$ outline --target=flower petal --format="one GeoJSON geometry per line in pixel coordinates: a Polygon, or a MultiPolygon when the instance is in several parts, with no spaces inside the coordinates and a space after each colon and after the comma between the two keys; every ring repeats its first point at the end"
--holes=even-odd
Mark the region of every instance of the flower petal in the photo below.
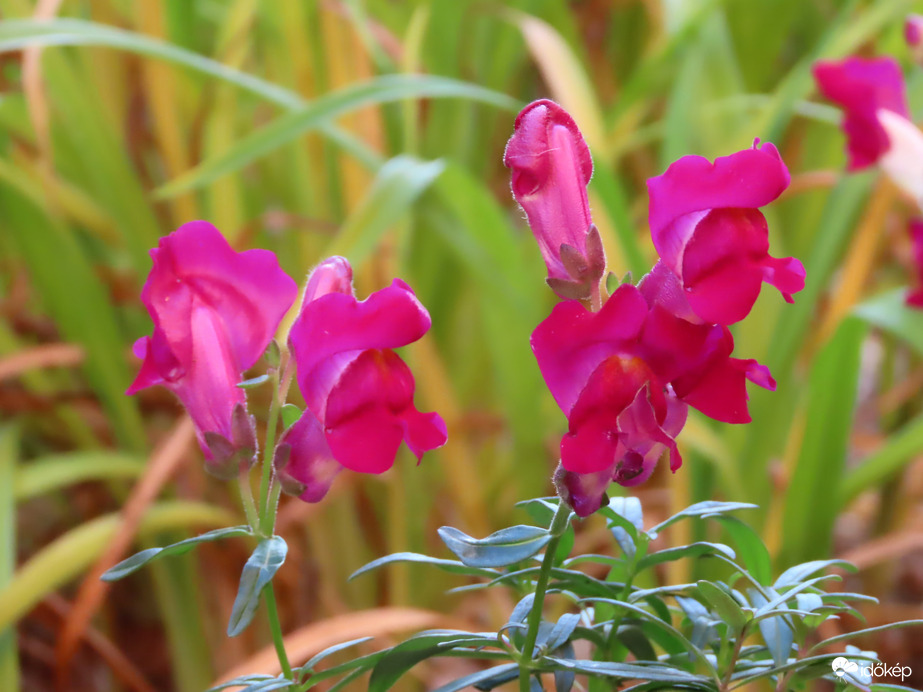
{"type": "Polygon", "coordinates": [[[389,349],[405,345],[417,340],[430,328],[431,321],[428,313],[405,283],[396,279],[391,286],[371,294],[365,301],[357,301],[352,295],[338,292],[327,293],[303,305],[301,313],[291,328],[289,339],[297,363],[299,384],[306,399],[318,417],[324,419],[323,402],[343,371],[362,350],[369,349],[389,349]]]}
{"type": "Polygon", "coordinates": [[[392,350],[366,350],[351,362],[330,392],[324,423],[327,439],[334,456],[342,465],[353,470],[370,473],[380,473],[390,468],[401,442],[406,439],[409,446],[419,459],[424,452],[443,445],[446,440],[446,426],[438,415],[419,413],[413,405],[414,380],[409,368],[392,350]]]}
{"type": "Polygon", "coordinates": [[[766,142],[759,148],[747,149],[725,157],[719,157],[713,163],[700,156],[686,156],[673,163],[662,175],[649,179],[647,183],[650,197],[649,222],[655,248],[669,268],[678,263],[677,253],[684,244],[676,239],[690,234],[686,222],[676,222],[685,215],[715,209],[733,208],[754,209],[765,205],[776,199],[789,184],[790,175],[775,146],[766,142]]]}
{"type": "Polygon", "coordinates": [[[280,269],[276,256],[272,252],[256,249],[238,253],[231,249],[221,233],[212,225],[202,220],[185,224],[172,234],[161,239],[159,246],[151,251],[154,266],[142,292],[142,299],[154,321],[155,329],[161,330],[175,357],[187,367],[192,347],[187,325],[193,298],[219,316],[230,347],[230,352],[240,372],[249,368],[261,357],[281,320],[297,296],[297,287],[294,281],[280,269]]]}
{"type": "Polygon", "coordinates": [[[318,502],[326,495],[334,480],[343,467],[335,458],[327,442],[323,428],[311,412],[306,410],[298,420],[286,430],[279,442],[279,447],[274,457],[276,471],[285,490],[291,494],[297,494],[300,499],[307,502],[318,502]],[[287,446],[288,450],[279,454],[287,446]]]}
{"type": "Polygon", "coordinates": [[[531,338],[532,348],[543,376],[557,403],[566,414],[570,412],[591,374],[604,359],[626,349],[626,345],[638,338],[648,311],[646,302],[638,289],[630,285],[623,285],[617,289],[598,312],[592,312],[576,301],[563,302],[556,305],[549,316],[535,329],[531,338]]]}

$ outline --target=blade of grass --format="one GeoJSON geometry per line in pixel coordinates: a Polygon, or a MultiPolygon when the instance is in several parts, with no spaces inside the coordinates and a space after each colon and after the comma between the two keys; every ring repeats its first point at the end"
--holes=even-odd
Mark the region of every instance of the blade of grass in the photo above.
{"type": "Polygon", "coordinates": [[[844,321],[825,349],[817,354],[810,374],[804,436],[785,497],[785,509],[782,525],[783,540],[778,560],[783,567],[827,555],[831,547],[833,525],[839,509],[838,495],[830,490],[831,480],[843,477],[848,450],[858,384],[860,351],[867,327],[855,318],[844,321]]]}
{"type": "MultiPolygon", "coordinates": [[[[0,593],[0,629],[7,628],[28,612],[47,595],[74,579],[91,565],[104,550],[118,530],[122,518],[117,512],[99,517],[68,531],[36,554],[18,569],[4,591],[0,593]]],[[[152,506],[141,523],[139,534],[146,536],[171,529],[214,528],[231,525],[236,519],[222,508],[198,502],[166,501],[152,506]]]]}
{"type": "MultiPolygon", "coordinates": [[[[16,569],[17,527],[16,504],[13,489],[18,479],[17,459],[19,452],[19,432],[13,425],[5,425],[0,430],[0,594],[4,591],[12,580],[16,569]]],[[[18,690],[20,677],[16,627],[0,626],[0,689],[9,690],[18,690]]]]}
{"type": "Polygon", "coordinates": [[[304,134],[339,116],[370,105],[401,101],[411,98],[459,98],[482,102],[512,111],[518,108],[518,102],[503,94],[463,81],[428,75],[387,75],[346,87],[324,95],[302,109],[282,116],[267,126],[244,138],[223,154],[202,163],[158,190],[159,197],[169,197],[199,187],[239,169],[268,152],[285,145],[304,134]]]}

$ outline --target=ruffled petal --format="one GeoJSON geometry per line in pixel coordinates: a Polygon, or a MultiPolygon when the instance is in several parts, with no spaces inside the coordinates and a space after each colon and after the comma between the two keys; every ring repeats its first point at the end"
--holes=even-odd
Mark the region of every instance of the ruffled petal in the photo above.
{"type": "Polygon", "coordinates": [[[774,201],[790,183],[790,175],[775,146],[766,142],[759,148],[747,149],[725,157],[719,157],[713,163],[700,156],[686,156],[673,163],[664,174],[647,180],[650,198],[649,222],[655,247],[668,266],[672,264],[667,258],[676,257],[685,240],[679,236],[689,237],[688,225],[673,223],[685,215],[714,209],[733,208],[755,209],[774,201]]]}
{"type": "MultiPolygon", "coordinates": [[[[305,304],[291,329],[289,339],[298,368],[298,382],[305,396],[318,400],[324,399],[346,366],[361,351],[368,349],[389,349],[406,345],[420,338],[430,328],[431,322],[429,314],[405,283],[396,279],[391,286],[371,294],[365,301],[357,301],[352,295],[336,292],[327,293],[305,304]]],[[[316,409],[314,414],[324,418],[316,409]]]]}
{"type": "Polygon", "coordinates": [[[216,228],[203,220],[184,224],[175,232],[161,239],[159,246],[151,251],[153,268],[142,292],[142,299],[154,321],[155,330],[161,330],[176,359],[187,367],[192,347],[188,330],[188,314],[194,299],[219,316],[230,347],[230,354],[240,372],[252,366],[263,354],[283,317],[297,296],[297,287],[294,281],[280,269],[276,256],[272,252],[257,249],[236,253],[216,228]]]}
{"type": "Polygon", "coordinates": [[[413,405],[414,381],[409,368],[392,350],[368,350],[363,352],[350,363],[330,393],[323,422],[328,442],[335,458],[344,466],[353,470],[370,473],[380,473],[390,468],[401,442],[406,439],[410,447],[419,459],[424,452],[443,445],[446,440],[446,426],[438,415],[419,413],[413,405]]]}
{"type": "Polygon", "coordinates": [[[638,338],[648,311],[646,302],[638,289],[630,285],[623,285],[617,289],[597,313],[592,312],[576,301],[563,302],[556,305],[549,316],[534,331],[531,338],[532,348],[543,376],[557,403],[566,414],[570,412],[590,376],[603,360],[612,355],[631,350],[631,344],[638,338]]]}
{"type": "Polygon", "coordinates": [[[651,369],[640,358],[615,355],[604,360],[592,373],[568,417],[570,430],[561,442],[561,463],[567,470],[582,473],[597,472],[611,465],[621,439],[619,435],[619,416],[635,399],[638,392],[645,388],[652,375],[651,369]]]}

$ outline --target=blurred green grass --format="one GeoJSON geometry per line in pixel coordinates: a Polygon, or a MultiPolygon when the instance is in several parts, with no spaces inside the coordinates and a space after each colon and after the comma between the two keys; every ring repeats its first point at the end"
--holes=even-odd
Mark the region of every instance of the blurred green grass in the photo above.
{"type": "MultiPolygon", "coordinates": [[[[450,444],[414,469],[408,454],[382,479],[351,479],[289,529],[301,540],[304,577],[292,577],[288,628],[354,608],[393,603],[444,608],[443,581],[399,568],[376,584],[345,585],[345,577],[364,562],[389,551],[423,549],[441,522],[484,533],[512,519],[514,501],[549,492],[556,440],[566,425],[543,384],[528,349],[529,333],[553,305],[540,257],[510,195],[501,157],[517,108],[535,97],[552,97],[569,109],[585,132],[597,163],[590,198],[614,273],[639,278],[654,261],[647,230],[645,180],[682,155],[724,156],[761,138],[778,144],[796,182],[768,212],[775,256],[798,255],[806,265],[809,285],[790,308],[768,290],[735,334],[738,355],[768,363],[780,385],[776,393],[752,391],[753,424],[732,428],[695,417],[681,439],[687,464],[673,479],[660,474],[652,487],[667,490],[665,505],[716,497],[757,502],[779,566],[831,553],[835,523],[859,492],[885,487],[885,499],[923,444],[919,397],[902,398],[897,416],[880,413],[875,400],[919,369],[917,320],[897,302],[849,318],[852,303],[909,281],[897,262],[907,208],[894,198],[877,213],[875,174],[846,177],[837,112],[816,102],[809,71],[813,60],[855,52],[895,54],[909,68],[912,104],[923,100],[919,67],[910,67],[899,32],[909,0],[818,2],[791,0],[586,1],[354,0],[319,2],[75,0],[56,4],[0,0],[0,354],[9,361],[59,342],[81,347],[80,367],[20,368],[0,383],[4,419],[14,421],[0,444],[2,486],[39,488],[0,501],[4,527],[16,526],[0,565],[0,584],[16,582],[15,559],[58,556],[61,576],[82,574],[102,549],[76,557],[42,551],[50,536],[77,538],[98,516],[117,510],[132,486],[125,478],[180,413],[161,392],[124,397],[135,366],[127,347],[150,328],[138,298],[157,238],[194,217],[212,220],[237,246],[273,248],[296,279],[333,251],[352,258],[363,296],[399,275],[411,284],[434,317],[431,337],[408,350],[421,408],[441,410],[450,425],[450,444]],[[846,262],[863,222],[880,232],[870,270],[846,262]],[[59,483],[35,479],[61,461],[75,466],[59,483]],[[876,440],[871,453],[855,441],[858,427],[876,440]],[[70,506],[93,479],[92,504],[70,506]],[[838,311],[832,307],[843,291],[854,298],[838,311]],[[32,19],[52,7],[59,19],[32,19]],[[34,521],[36,507],[47,514],[40,528],[34,521]],[[888,356],[869,361],[870,348],[888,356]]],[[[164,619],[172,660],[164,675],[176,689],[194,690],[254,646],[223,642],[221,605],[199,589],[222,564],[211,556],[156,579],[157,599],[144,603],[144,618],[164,619]]],[[[186,466],[163,496],[231,508],[221,485],[203,479],[193,451],[186,466]]],[[[0,682],[17,680],[16,639],[0,637],[0,682]]],[[[903,530],[902,515],[873,517],[879,536],[903,530]]],[[[55,582],[26,584],[37,603],[62,586],[55,582]]],[[[0,609],[15,596],[15,589],[0,591],[0,609]]],[[[116,641],[119,627],[111,611],[109,626],[116,641]]],[[[230,580],[239,565],[222,565],[230,580]]]]}

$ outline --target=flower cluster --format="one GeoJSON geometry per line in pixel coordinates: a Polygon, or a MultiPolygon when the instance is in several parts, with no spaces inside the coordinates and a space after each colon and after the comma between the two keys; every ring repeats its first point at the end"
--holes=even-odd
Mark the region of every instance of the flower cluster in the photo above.
{"type": "Polygon", "coordinates": [[[728,326],[743,319],[752,309],[764,281],[777,287],[788,302],[804,285],[804,270],[798,259],[770,257],[767,222],[759,208],[775,200],[789,184],[789,174],[774,145],[763,144],[711,162],[691,155],[672,164],[664,174],[649,180],[651,233],[661,261],[637,285],[623,284],[607,298],[602,293],[602,254],[592,251],[599,238],[591,222],[586,190],[591,170],[588,148],[570,116],[555,103],[545,100],[532,103],[520,114],[504,160],[512,170],[512,193],[525,211],[546,260],[551,287],[564,299],[533,332],[532,348],[549,389],[569,421],[560,448],[561,464],[555,478],[561,495],[582,517],[599,509],[611,480],[628,487],[647,480],[663,452],[669,453],[671,471],[682,465],[676,442],[690,405],[720,422],[748,423],[746,380],[771,390],[776,386],[767,368],[754,361],[731,358],[734,345],[728,326]],[[593,267],[589,280],[570,268],[593,267]]]}
{"type": "MultiPolygon", "coordinates": [[[[391,467],[402,440],[420,458],[424,452],[445,444],[446,426],[437,413],[421,414],[413,406],[414,379],[394,349],[422,338],[431,325],[429,314],[401,280],[359,302],[352,290],[352,271],[346,259],[333,257],[323,262],[309,277],[300,313],[288,337],[306,406],[301,418],[285,431],[273,456],[283,488],[309,502],[322,499],[340,468],[379,474],[391,467]]],[[[245,391],[239,387],[245,371],[253,366],[269,346],[280,323],[299,293],[295,282],[282,271],[275,256],[267,250],[234,251],[216,228],[203,221],[188,223],[162,239],[152,253],[153,267],[141,295],[154,323],[153,335],[138,340],[133,352],[144,361],[129,394],[159,383],[175,393],[191,416],[210,473],[229,479],[249,469],[257,458],[255,422],[247,409],[245,391]]]]}

